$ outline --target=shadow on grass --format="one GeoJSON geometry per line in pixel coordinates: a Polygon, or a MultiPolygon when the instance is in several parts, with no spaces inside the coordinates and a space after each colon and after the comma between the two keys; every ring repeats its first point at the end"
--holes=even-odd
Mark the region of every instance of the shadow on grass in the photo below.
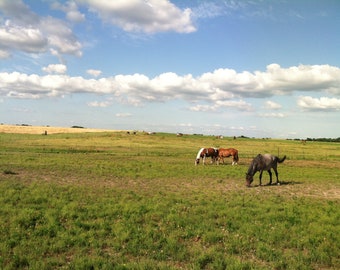
{"type": "Polygon", "coordinates": [[[11,170],[4,170],[3,173],[5,175],[16,175],[19,174],[11,170]]]}
{"type": "MultiPolygon", "coordinates": [[[[303,182],[295,181],[280,181],[280,185],[296,185],[303,184],[303,182]]],[[[275,185],[277,184],[273,184],[271,185],[275,185]]]]}
{"type": "Polygon", "coordinates": [[[303,184],[303,182],[293,181],[280,181],[280,183],[278,184],[275,183],[269,184],[270,183],[266,184],[259,185],[249,186],[254,188],[257,187],[268,187],[272,186],[273,187],[277,186],[294,185],[298,185],[303,184]]]}

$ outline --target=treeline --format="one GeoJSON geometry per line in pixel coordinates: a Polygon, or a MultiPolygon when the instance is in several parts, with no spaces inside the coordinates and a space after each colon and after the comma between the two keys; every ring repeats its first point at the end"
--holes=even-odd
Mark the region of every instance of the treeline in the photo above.
{"type": "MultiPolygon", "coordinates": [[[[340,137],[336,138],[315,138],[299,139],[293,139],[296,141],[306,142],[309,141],[327,142],[340,142],[340,137]]],[[[291,139],[286,139],[289,140],[291,139]]]]}
{"type": "Polygon", "coordinates": [[[340,142],[340,137],[336,138],[307,138],[306,141],[312,141],[327,142],[340,142]]]}

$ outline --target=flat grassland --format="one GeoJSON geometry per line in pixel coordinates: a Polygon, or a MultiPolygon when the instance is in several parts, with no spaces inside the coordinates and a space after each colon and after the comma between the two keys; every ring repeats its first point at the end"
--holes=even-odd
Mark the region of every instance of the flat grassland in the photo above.
{"type": "MultiPolygon", "coordinates": [[[[43,131],[33,134],[4,133],[0,131],[0,269],[340,269],[340,143],[308,142],[304,144],[297,141],[275,140],[217,138],[210,136],[185,135],[181,137],[171,134],[160,133],[151,135],[140,133],[130,135],[125,132],[65,133],[40,135],[43,131]],[[258,154],[266,152],[281,156],[287,155],[287,160],[278,167],[281,185],[258,186],[258,173],[250,189],[245,186],[245,174],[252,158],[258,154]],[[226,164],[216,165],[210,164],[194,166],[194,161],[199,147],[233,147],[239,150],[240,160],[239,165],[231,167],[231,159],[226,159],[226,164]]],[[[262,183],[268,183],[268,174],[264,171],[262,183]]]]}

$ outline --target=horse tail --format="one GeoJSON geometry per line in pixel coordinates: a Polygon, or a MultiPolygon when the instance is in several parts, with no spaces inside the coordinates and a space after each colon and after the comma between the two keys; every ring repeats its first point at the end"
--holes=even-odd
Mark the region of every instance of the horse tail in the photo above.
{"type": "Polygon", "coordinates": [[[234,158],[237,163],[239,160],[238,151],[237,149],[235,152],[234,158]]]}
{"type": "Polygon", "coordinates": [[[285,158],[286,160],[286,154],[282,159],[278,158],[278,163],[280,163],[284,162],[285,158]]]}

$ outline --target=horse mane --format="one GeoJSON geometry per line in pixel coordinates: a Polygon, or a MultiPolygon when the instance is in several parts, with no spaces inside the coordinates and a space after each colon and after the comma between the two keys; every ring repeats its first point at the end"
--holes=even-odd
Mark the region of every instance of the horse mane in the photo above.
{"type": "Polygon", "coordinates": [[[256,161],[261,161],[262,159],[262,154],[258,154],[253,160],[253,162],[256,161]]]}
{"type": "Polygon", "coordinates": [[[200,159],[200,156],[202,152],[205,148],[201,148],[198,152],[196,159],[200,159]]]}
{"type": "Polygon", "coordinates": [[[262,163],[262,155],[260,154],[258,154],[252,161],[248,169],[247,175],[254,175],[256,171],[256,167],[258,163],[259,164],[261,161],[262,163]]]}

